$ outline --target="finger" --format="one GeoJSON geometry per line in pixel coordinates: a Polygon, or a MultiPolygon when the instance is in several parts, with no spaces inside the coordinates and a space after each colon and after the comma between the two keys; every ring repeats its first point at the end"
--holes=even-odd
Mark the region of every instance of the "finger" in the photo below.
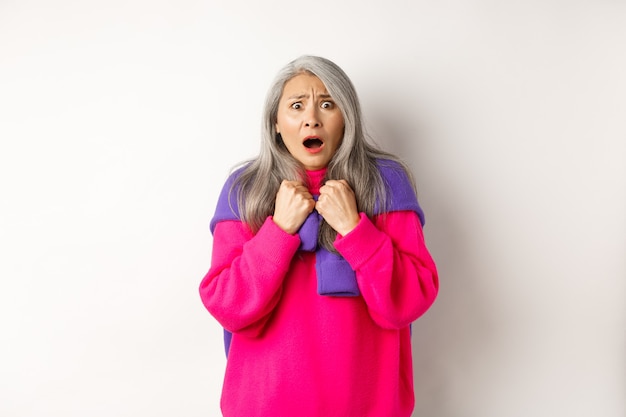
{"type": "Polygon", "coordinates": [[[343,179],[338,181],[340,182],[339,183],[348,189],[352,191],[352,189],[348,182],[346,181],[348,180],[343,179]]]}
{"type": "Polygon", "coordinates": [[[339,190],[346,189],[352,191],[352,189],[347,181],[342,179],[343,180],[330,180],[325,183],[325,185],[320,188],[320,193],[321,193],[323,189],[328,192],[328,191],[333,190],[339,190]]]}
{"type": "Polygon", "coordinates": [[[308,188],[298,181],[293,181],[283,180],[279,188],[279,192],[282,191],[289,194],[294,195],[302,195],[309,198],[312,198],[311,194],[309,193],[308,188]]]}

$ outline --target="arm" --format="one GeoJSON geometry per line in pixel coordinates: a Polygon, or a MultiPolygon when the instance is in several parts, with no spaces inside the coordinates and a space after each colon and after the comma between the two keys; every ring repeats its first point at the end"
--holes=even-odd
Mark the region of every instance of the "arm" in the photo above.
{"type": "Polygon", "coordinates": [[[411,211],[398,211],[377,216],[373,224],[363,213],[357,226],[345,236],[338,235],[334,245],[355,271],[360,290],[374,321],[382,327],[396,329],[406,327],[427,311],[437,296],[439,283],[435,264],[425,245],[422,229],[417,214],[411,211]]]}
{"type": "Polygon", "coordinates": [[[253,235],[247,227],[239,221],[222,221],[215,227],[211,268],[200,284],[200,296],[205,306],[224,328],[232,332],[246,333],[251,336],[258,335],[281,296],[283,280],[288,270],[292,257],[296,252],[300,243],[300,237],[283,232],[269,216],[257,234],[253,235]]]}

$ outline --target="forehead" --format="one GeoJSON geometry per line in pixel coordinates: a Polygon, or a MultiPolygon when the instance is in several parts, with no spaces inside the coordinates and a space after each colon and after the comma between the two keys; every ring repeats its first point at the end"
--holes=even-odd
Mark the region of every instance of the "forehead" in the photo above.
{"type": "Polygon", "coordinates": [[[323,82],[315,75],[308,73],[303,73],[295,76],[286,82],[283,88],[282,97],[289,97],[295,95],[308,95],[312,91],[317,94],[328,94],[327,89],[323,82]]]}

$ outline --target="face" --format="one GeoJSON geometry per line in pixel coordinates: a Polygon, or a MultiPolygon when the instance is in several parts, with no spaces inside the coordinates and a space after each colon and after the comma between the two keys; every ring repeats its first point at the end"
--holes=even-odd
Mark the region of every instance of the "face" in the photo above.
{"type": "Polygon", "coordinates": [[[316,170],[326,167],[340,145],[343,137],[344,127],[344,120],[340,109],[329,95],[325,86],[320,79],[313,75],[306,73],[295,76],[284,85],[278,108],[276,128],[277,132],[281,134],[283,141],[291,155],[295,158],[308,170],[316,170]]]}

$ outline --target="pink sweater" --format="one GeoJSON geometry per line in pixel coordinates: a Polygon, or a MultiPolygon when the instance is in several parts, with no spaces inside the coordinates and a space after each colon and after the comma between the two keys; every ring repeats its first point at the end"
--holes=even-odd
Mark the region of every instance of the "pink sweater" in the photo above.
{"type": "MultiPolygon", "coordinates": [[[[334,417],[409,417],[414,405],[410,331],[409,325],[431,306],[437,295],[438,279],[435,265],[425,245],[419,218],[415,212],[399,211],[376,217],[372,223],[363,213],[357,227],[345,236],[338,236],[335,247],[355,271],[361,296],[355,297],[318,296],[315,267],[315,253],[299,251],[300,237],[285,233],[269,217],[255,236],[240,221],[224,221],[215,227],[211,268],[200,284],[200,293],[204,305],[223,327],[233,333],[227,364],[221,402],[222,414],[227,417],[334,417]]],[[[314,194],[319,188],[324,171],[310,172],[314,194]]]]}

